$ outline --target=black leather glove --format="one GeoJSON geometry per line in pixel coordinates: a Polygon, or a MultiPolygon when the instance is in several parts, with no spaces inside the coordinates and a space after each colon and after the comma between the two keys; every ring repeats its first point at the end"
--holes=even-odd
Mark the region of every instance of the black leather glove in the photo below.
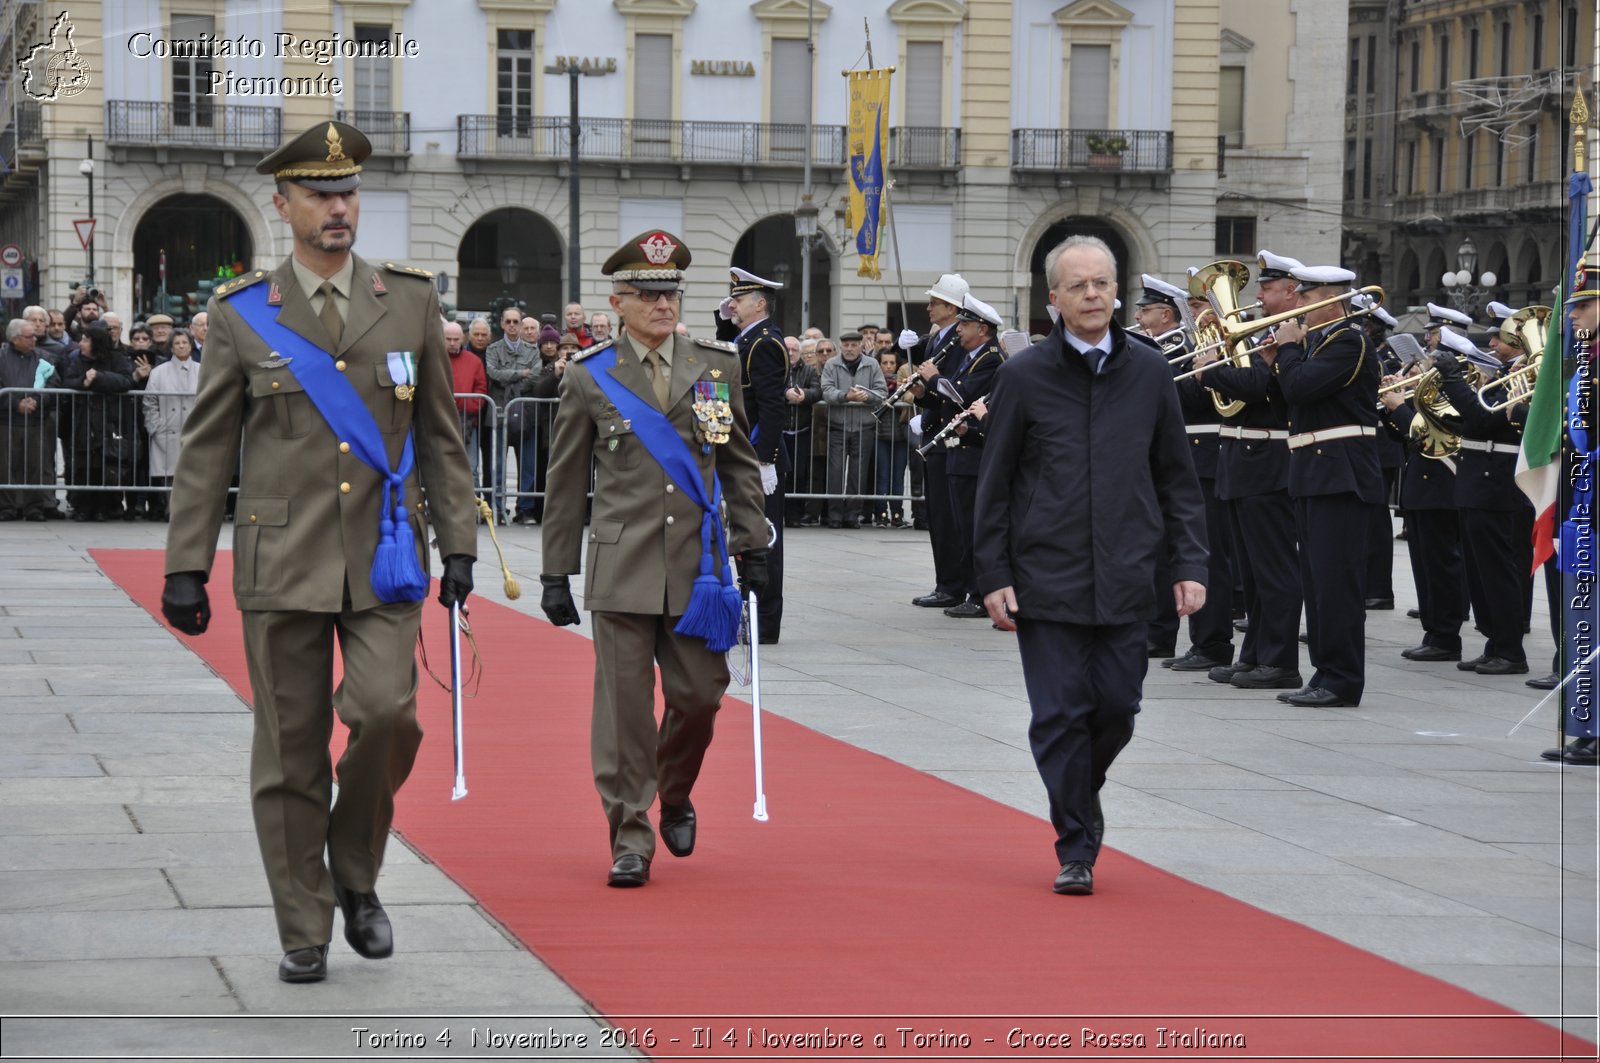
{"type": "Polygon", "coordinates": [[[162,599],[162,614],[171,626],[184,634],[201,635],[207,630],[211,616],[208,595],[205,589],[206,576],[203,572],[191,571],[173,573],[166,576],[162,599]]]}
{"type": "Polygon", "coordinates": [[[1460,362],[1454,353],[1447,349],[1441,348],[1434,353],[1433,368],[1439,370],[1442,379],[1460,378],[1462,370],[1460,362]]]}
{"type": "Polygon", "coordinates": [[[463,605],[474,587],[472,569],[475,559],[469,555],[448,555],[443,560],[443,569],[440,579],[439,603],[447,608],[459,603],[463,605]]]}
{"type": "Polygon", "coordinates": [[[768,563],[769,551],[765,548],[744,551],[736,560],[741,590],[746,593],[753,591],[759,596],[764,592],[768,582],[768,563]]]}
{"type": "Polygon", "coordinates": [[[571,592],[568,575],[541,575],[540,579],[543,589],[541,600],[541,607],[551,623],[558,627],[576,625],[580,624],[580,616],[571,592]]]}

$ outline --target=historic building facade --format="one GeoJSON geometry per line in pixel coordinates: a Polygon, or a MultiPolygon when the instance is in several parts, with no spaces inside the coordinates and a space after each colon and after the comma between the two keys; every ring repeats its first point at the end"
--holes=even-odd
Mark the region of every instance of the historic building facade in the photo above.
{"type": "Polygon", "coordinates": [[[804,254],[796,235],[816,210],[810,253],[811,320],[832,331],[867,321],[898,326],[902,286],[913,326],[923,322],[923,292],[942,272],[962,271],[978,295],[1034,331],[1046,326],[1042,257],[1068,231],[1098,232],[1118,251],[1125,294],[1143,271],[1179,278],[1186,266],[1268,245],[1323,262],[1338,254],[1339,138],[1323,87],[1343,64],[1344,9],[1303,0],[882,0],[847,5],[810,0],[345,0],[327,9],[259,7],[241,0],[110,0],[71,7],[71,37],[50,37],[57,10],[26,0],[7,5],[0,54],[19,60],[43,43],[59,70],[81,63],[88,81],[41,102],[10,81],[0,102],[0,237],[24,248],[28,283],[53,305],[91,269],[73,222],[94,218],[93,278],[118,308],[146,311],[204,295],[220,274],[273,261],[290,249],[255,163],[290,131],[335,116],[360,125],[377,147],[363,184],[359,249],[367,258],[403,260],[438,272],[446,303],[468,312],[510,293],[537,309],[558,310],[573,286],[591,309],[605,303],[599,266],[622,239],[654,225],[680,233],[694,253],[684,319],[708,329],[731,262],[787,282],[783,324],[798,327],[804,254]],[[895,65],[889,156],[892,214],[881,281],[864,280],[845,219],[845,69],[868,66],[864,14],[876,66],[895,65]],[[577,113],[577,184],[568,158],[577,113]]]}

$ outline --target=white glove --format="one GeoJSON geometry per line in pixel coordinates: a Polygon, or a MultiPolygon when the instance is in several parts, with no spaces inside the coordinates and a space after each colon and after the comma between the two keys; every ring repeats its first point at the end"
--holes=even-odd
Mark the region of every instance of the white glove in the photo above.
{"type": "Polygon", "coordinates": [[[719,318],[725,321],[731,321],[733,316],[732,311],[733,300],[731,296],[725,298],[720,302],[717,313],[719,318]]]}
{"type": "Polygon", "coordinates": [[[920,437],[922,433],[922,413],[918,412],[908,423],[909,434],[916,437],[920,437]]]}
{"type": "Polygon", "coordinates": [[[917,345],[920,340],[918,333],[908,329],[903,329],[898,338],[897,343],[900,348],[907,351],[911,350],[917,345]]]}
{"type": "Polygon", "coordinates": [[[778,474],[775,464],[759,464],[763,493],[768,496],[775,492],[778,484],[778,474]]]}

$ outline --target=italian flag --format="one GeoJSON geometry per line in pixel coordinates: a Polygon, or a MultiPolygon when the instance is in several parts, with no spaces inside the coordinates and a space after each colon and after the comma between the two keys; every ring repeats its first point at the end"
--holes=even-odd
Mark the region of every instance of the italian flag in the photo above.
{"type": "MultiPolygon", "coordinates": [[[[1561,460],[1566,384],[1560,372],[1539,372],[1524,429],[1515,475],[1516,484],[1531,501],[1536,513],[1532,536],[1534,573],[1554,554],[1554,537],[1562,464],[1561,460]]],[[[1564,306],[1564,284],[1557,287],[1553,312],[1550,317],[1542,361],[1545,367],[1563,366],[1564,306]]]]}

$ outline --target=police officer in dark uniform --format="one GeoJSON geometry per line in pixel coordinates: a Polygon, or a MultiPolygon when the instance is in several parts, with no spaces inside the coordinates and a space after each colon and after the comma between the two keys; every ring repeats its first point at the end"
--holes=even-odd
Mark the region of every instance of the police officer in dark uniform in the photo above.
{"type": "MultiPolygon", "coordinates": [[[[1201,354],[1195,362],[1207,365],[1199,381],[1225,398],[1245,403],[1239,411],[1226,417],[1220,428],[1216,485],[1217,497],[1226,501],[1231,534],[1244,585],[1248,624],[1236,663],[1211,669],[1208,678],[1243,689],[1298,689],[1304,684],[1299,668],[1298,628],[1303,599],[1299,571],[1294,507],[1288,492],[1289,459],[1287,422],[1267,399],[1272,370],[1258,348],[1271,337],[1257,336],[1248,367],[1221,363],[1222,351],[1201,354]]],[[[1290,271],[1303,264],[1264,249],[1258,253],[1258,295],[1265,317],[1287,312],[1302,302],[1290,271]]]]}
{"type": "Polygon", "coordinates": [[[1461,548],[1459,513],[1455,500],[1457,459],[1447,455],[1431,457],[1422,452],[1411,429],[1418,415],[1403,389],[1394,389],[1382,396],[1384,431],[1407,446],[1408,454],[1401,473],[1400,500],[1410,561],[1417,592],[1423,637],[1419,645],[1401,651],[1404,658],[1420,662],[1460,661],[1461,657],[1460,629],[1467,613],[1467,587],[1461,548]]]}
{"type": "Polygon", "coordinates": [[[1481,351],[1462,334],[1445,325],[1441,330],[1440,347],[1435,359],[1442,389],[1462,419],[1456,490],[1469,595],[1475,618],[1488,640],[1480,656],[1457,663],[1458,668],[1484,675],[1526,674],[1529,668],[1522,642],[1531,580],[1533,511],[1528,498],[1516,487],[1514,476],[1527,407],[1520,405],[1491,413],[1478,400],[1475,387],[1464,379],[1461,359],[1477,366],[1481,377],[1497,378],[1507,366],[1498,359],[1481,351]]]}
{"type": "MultiPolygon", "coordinates": [[[[1381,372],[1364,329],[1349,317],[1348,299],[1307,310],[1304,327],[1292,320],[1277,327],[1274,347],[1262,347],[1263,356],[1274,366],[1268,396],[1283,407],[1290,432],[1289,493],[1295,504],[1309,650],[1315,670],[1306,688],[1278,695],[1279,699],[1298,706],[1331,707],[1358,705],[1364,689],[1364,549],[1350,550],[1350,543],[1364,544],[1371,523],[1369,508],[1382,501],[1382,479],[1371,437],[1377,433],[1377,390],[1381,372]]],[[[1335,265],[1291,270],[1308,305],[1348,294],[1356,275],[1335,265]]]]}
{"type": "MultiPolygon", "coordinates": [[[[970,286],[957,274],[945,274],[928,292],[927,309],[934,328],[919,344],[910,347],[911,363],[921,379],[911,392],[920,411],[922,440],[935,436],[953,412],[949,403],[935,392],[927,381],[943,373],[952,360],[963,354],[955,323],[970,286]]],[[[966,602],[966,588],[960,562],[961,548],[953,520],[944,447],[931,449],[924,458],[924,484],[936,579],[933,592],[913,599],[914,606],[948,609],[966,602]]]]}
{"type": "MultiPolygon", "coordinates": [[[[976,490],[984,436],[975,418],[968,417],[940,442],[938,449],[946,449],[946,472],[948,478],[951,522],[960,552],[959,569],[963,601],[944,610],[945,616],[962,619],[985,618],[988,614],[978,590],[973,565],[976,490]]],[[[955,327],[962,352],[950,360],[948,375],[929,378],[929,386],[938,393],[940,379],[946,380],[962,398],[959,408],[945,395],[947,421],[988,395],[995,372],[1006,359],[995,338],[1004,321],[993,307],[967,293],[955,327]]]]}
{"type": "MultiPolygon", "coordinates": [[[[1230,541],[1225,507],[1218,501],[1216,488],[1220,413],[1199,378],[1191,376],[1176,383],[1187,429],[1189,450],[1206,502],[1207,537],[1210,548],[1206,603],[1188,618],[1191,646],[1184,655],[1163,662],[1163,666],[1176,671],[1205,671],[1233,663],[1232,576],[1230,541]]],[[[1147,332],[1163,327],[1159,315],[1151,313],[1159,307],[1171,308],[1167,319],[1176,325],[1180,301],[1187,301],[1189,292],[1146,273],[1141,277],[1143,288],[1136,316],[1147,332]]],[[[1172,617],[1171,635],[1176,636],[1176,611],[1164,609],[1162,615],[1172,617]]],[[[1166,572],[1157,575],[1158,587],[1171,586],[1166,572]]],[[[1182,376],[1190,367],[1186,362],[1175,367],[1182,376]]],[[[1184,351],[1192,350],[1192,338],[1185,336],[1184,351]]],[[[1159,595],[1157,600],[1166,603],[1168,596],[1159,595]]],[[[1153,634],[1150,641],[1153,646],[1159,640],[1153,634]]]]}
{"type": "Polygon", "coordinates": [[[759,641],[765,645],[779,642],[783,608],[783,568],[784,486],[792,462],[783,445],[783,428],[789,406],[785,397],[789,375],[788,354],[783,335],[770,318],[775,291],[784,286],[734,266],[729,297],[730,320],[741,329],[736,338],[746,410],[751,422],[751,441],[760,463],[766,515],[774,530],[774,540],[768,552],[768,581],[759,595],[759,641]]]}

